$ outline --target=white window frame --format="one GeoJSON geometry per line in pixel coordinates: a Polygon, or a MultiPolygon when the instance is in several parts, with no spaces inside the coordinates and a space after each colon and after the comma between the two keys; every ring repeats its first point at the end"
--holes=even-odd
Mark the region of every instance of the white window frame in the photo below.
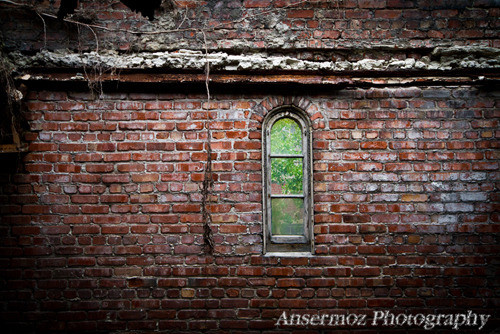
{"type": "Polygon", "coordinates": [[[263,223],[264,243],[263,248],[264,254],[289,252],[298,253],[311,253],[313,249],[313,200],[312,191],[313,187],[312,172],[312,128],[311,123],[305,112],[293,106],[283,106],[268,113],[263,123],[262,131],[263,145],[262,163],[263,169],[263,223]],[[303,198],[304,202],[304,236],[275,235],[272,235],[271,198],[275,197],[282,198],[303,198]],[[303,158],[303,195],[271,195],[271,157],[277,158],[281,157],[288,158],[303,158]],[[271,129],[275,122],[283,118],[290,118],[296,121],[301,128],[302,134],[302,144],[303,150],[301,155],[271,155],[271,144],[270,139],[271,129]]]}

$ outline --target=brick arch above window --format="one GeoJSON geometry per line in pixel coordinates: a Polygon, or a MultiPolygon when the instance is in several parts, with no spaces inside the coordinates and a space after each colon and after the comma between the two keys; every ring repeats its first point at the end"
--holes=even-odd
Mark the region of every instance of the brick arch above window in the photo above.
{"type": "Polygon", "coordinates": [[[297,108],[305,112],[305,114],[309,117],[313,129],[321,129],[325,128],[326,122],[325,118],[315,103],[306,97],[286,96],[274,96],[267,98],[252,108],[249,116],[251,120],[256,121],[261,125],[266,115],[271,111],[277,108],[281,108],[289,106],[297,108]]]}

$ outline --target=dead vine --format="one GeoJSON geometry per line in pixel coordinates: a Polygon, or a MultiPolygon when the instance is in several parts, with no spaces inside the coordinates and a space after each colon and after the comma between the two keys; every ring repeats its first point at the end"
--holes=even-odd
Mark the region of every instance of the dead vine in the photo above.
{"type": "Polygon", "coordinates": [[[214,244],[212,230],[211,226],[212,222],[211,215],[209,211],[208,203],[210,202],[213,186],[212,159],[211,137],[210,114],[210,92],[209,88],[210,72],[210,65],[208,57],[208,49],[205,30],[200,31],[203,36],[205,51],[206,62],[205,65],[205,83],[207,98],[207,120],[206,124],[207,134],[206,148],[207,154],[207,158],[202,187],[202,214],[204,225],[204,235],[203,233],[204,244],[209,254],[213,254],[214,248],[214,244]]]}
{"type": "MultiPolygon", "coordinates": [[[[82,61],[82,67],[84,78],[87,82],[87,84],[93,99],[101,99],[104,93],[102,82],[102,75],[108,70],[101,63],[97,61],[92,65],[88,66],[85,61],[82,61]]],[[[93,29],[89,27],[96,41],[96,48],[95,52],[98,57],[99,54],[99,43],[97,35],[93,29]]],[[[78,46],[79,52],[82,56],[82,51],[80,38],[81,34],[80,26],[77,26],[78,38],[78,46]]]]}
{"type": "Polygon", "coordinates": [[[2,115],[0,122],[0,144],[14,144],[17,150],[20,150],[22,145],[20,134],[22,132],[21,105],[21,100],[23,95],[16,87],[12,76],[13,66],[6,59],[2,53],[0,53],[0,115],[2,115]]]}
{"type": "Polygon", "coordinates": [[[44,32],[44,49],[47,49],[47,28],[45,20],[43,17],[39,12],[35,11],[35,12],[37,15],[41,20],[43,24],[44,32]]]}

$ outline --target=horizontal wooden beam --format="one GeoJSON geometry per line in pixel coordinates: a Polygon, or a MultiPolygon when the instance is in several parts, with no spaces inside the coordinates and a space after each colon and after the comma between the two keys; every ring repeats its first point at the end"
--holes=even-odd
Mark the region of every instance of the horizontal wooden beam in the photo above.
{"type": "MultiPolygon", "coordinates": [[[[333,86],[385,86],[389,85],[460,84],[483,84],[500,81],[500,71],[491,71],[475,71],[470,73],[462,71],[443,71],[439,72],[433,71],[413,71],[403,72],[375,71],[340,73],[307,73],[303,72],[261,73],[211,73],[209,77],[210,83],[223,84],[287,84],[333,86]]],[[[115,73],[103,73],[98,75],[90,74],[90,81],[98,80],[104,83],[142,83],[165,84],[191,84],[204,83],[206,79],[205,73],[154,73],[150,71],[128,71],[115,73]]],[[[57,70],[51,71],[45,70],[41,71],[33,70],[16,79],[21,82],[35,82],[39,81],[50,82],[86,83],[88,81],[86,77],[74,71],[65,71],[57,70]]]]}

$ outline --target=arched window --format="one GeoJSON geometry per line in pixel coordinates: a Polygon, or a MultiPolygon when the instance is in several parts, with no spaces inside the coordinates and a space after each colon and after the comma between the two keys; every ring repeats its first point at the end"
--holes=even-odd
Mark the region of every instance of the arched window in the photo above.
{"type": "Polygon", "coordinates": [[[266,252],[310,252],[312,248],[312,213],[311,142],[311,129],[309,120],[302,111],[291,107],[271,111],[266,117],[263,128],[263,176],[264,218],[264,248],[266,252]]]}

